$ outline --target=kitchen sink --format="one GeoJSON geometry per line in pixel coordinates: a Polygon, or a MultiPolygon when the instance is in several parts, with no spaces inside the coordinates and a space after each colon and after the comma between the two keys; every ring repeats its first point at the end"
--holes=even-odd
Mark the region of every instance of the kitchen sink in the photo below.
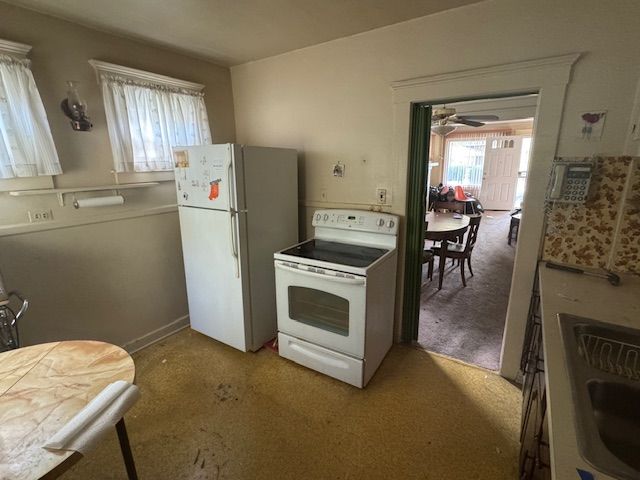
{"type": "Polygon", "coordinates": [[[584,459],[599,471],[620,479],[636,480],[640,478],[640,330],[600,322],[595,320],[563,314],[558,314],[573,398],[578,445],[580,452],[584,459]]]}

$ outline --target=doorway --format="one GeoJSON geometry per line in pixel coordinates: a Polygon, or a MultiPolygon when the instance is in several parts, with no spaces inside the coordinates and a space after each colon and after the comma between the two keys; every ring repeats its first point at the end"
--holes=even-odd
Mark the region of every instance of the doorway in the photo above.
{"type": "MultiPolygon", "coordinates": [[[[422,254],[423,244],[414,240],[420,235],[424,240],[424,207],[421,216],[415,206],[423,205],[425,178],[413,175],[415,165],[425,165],[426,153],[419,148],[415,148],[416,117],[422,121],[431,113],[424,106],[453,99],[516,96],[527,92],[538,94],[535,129],[525,199],[527,206],[526,219],[521,224],[501,356],[500,374],[514,380],[518,376],[526,323],[542,236],[545,216],[544,197],[552,161],[556,153],[565,97],[574,64],[579,61],[580,53],[563,55],[417,77],[391,82],[393,109],[393,159],[397,169],[397,189],[403,192],[401,210],[406,213],[399,250],[400,266],[399,271],[397,301],[398,337],[406,342],[417,338],[419,323],[420,271],[414,271],[414,259],[422,254]]],[[[428,137],[423,130],[421,143],[428,145],[428,137]]]]}
{"type": "Polygon", "coordinates": [[[424,249],[419,305],[417,344],[426,350],[494,371],[500,369],[500,358],[517,244],[517,229],[512,227],[522,216],[537,99],[537,94],[476,100],[431,105],[435,125],[446,124],[456,129],[432,128],[430,134],[427,184],[429,193],[425,197],[425,210],[437,213],[438,219],[476,217],[477,231],[469,227],[463,235],[449,240],[447,257],[442,282],[439,278],[440,242],[430,240],[428,226],[424,249]],[[453,112],[453,116],[441,119],[438,112],[453,112]]]}

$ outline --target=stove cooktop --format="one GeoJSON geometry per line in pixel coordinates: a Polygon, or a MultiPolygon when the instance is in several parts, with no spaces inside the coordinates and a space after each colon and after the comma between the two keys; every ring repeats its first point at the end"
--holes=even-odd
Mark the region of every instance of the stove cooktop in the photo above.
{"type": "Polygon", "coordinates": [[[334,242],[316,239],[312,239],[294,247],[288,249],[281,252],[281,254],[302,258],[310,259],[355,267],[367,267],[377,260],[389,251],[386,249],[334,242]]]}

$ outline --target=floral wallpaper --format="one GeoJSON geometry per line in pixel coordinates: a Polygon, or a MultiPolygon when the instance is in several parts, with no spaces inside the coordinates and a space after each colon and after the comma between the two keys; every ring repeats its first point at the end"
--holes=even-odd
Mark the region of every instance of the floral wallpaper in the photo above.
{"type": "MultiPolygon", "coordinates": [[[[583,205],[556,203],[548,206],[547,223],[543,249],[543,259],[562,263],[592,268],[611,269],[619,271],[640,273],[640,160],[629,157],[597,157],[595,161],[594,172],[591,182],[588,199],[583,205]],[[633,176],[631,184],[625,199],[625,188],[629,174],[633,176]],[[620,214],[622,218],[619,224],[620,214]]],[[[585,159],[566,159],[562,160],[584,161],[585,159]]]]}

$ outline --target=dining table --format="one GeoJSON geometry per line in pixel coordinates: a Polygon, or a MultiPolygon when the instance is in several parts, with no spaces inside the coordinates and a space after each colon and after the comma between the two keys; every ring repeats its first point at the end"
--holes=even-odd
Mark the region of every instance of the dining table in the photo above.
{"type": "MultiPolygon", "coordinates": [[[[47,441],[65,425],[108,385],[120,380],[133,383],[135,376],[134,362],[128,353],[121,348],[103,341],[63,341],[33,345],[0,353],[0,480],[24,480],[56,478],[78,461],[82,456],[79,452],[68,450],[50,450],[43,448],[47,441]]],[[[124,423],[122,419],[115,425],[129,478],[137,478],[124,423]]]]}
{"type": "Polygon", "coordinates": [[[425,219],[426,228],[425,229],[425,239],[428,240],[441,242],[439,257],[439,269],[438,290],[442,289],[448,246],[448,242],[456,242],[463,237],[470,223],[470,216],[453,213],[444,213],[432,211],[426,214],[425,219]]]}

